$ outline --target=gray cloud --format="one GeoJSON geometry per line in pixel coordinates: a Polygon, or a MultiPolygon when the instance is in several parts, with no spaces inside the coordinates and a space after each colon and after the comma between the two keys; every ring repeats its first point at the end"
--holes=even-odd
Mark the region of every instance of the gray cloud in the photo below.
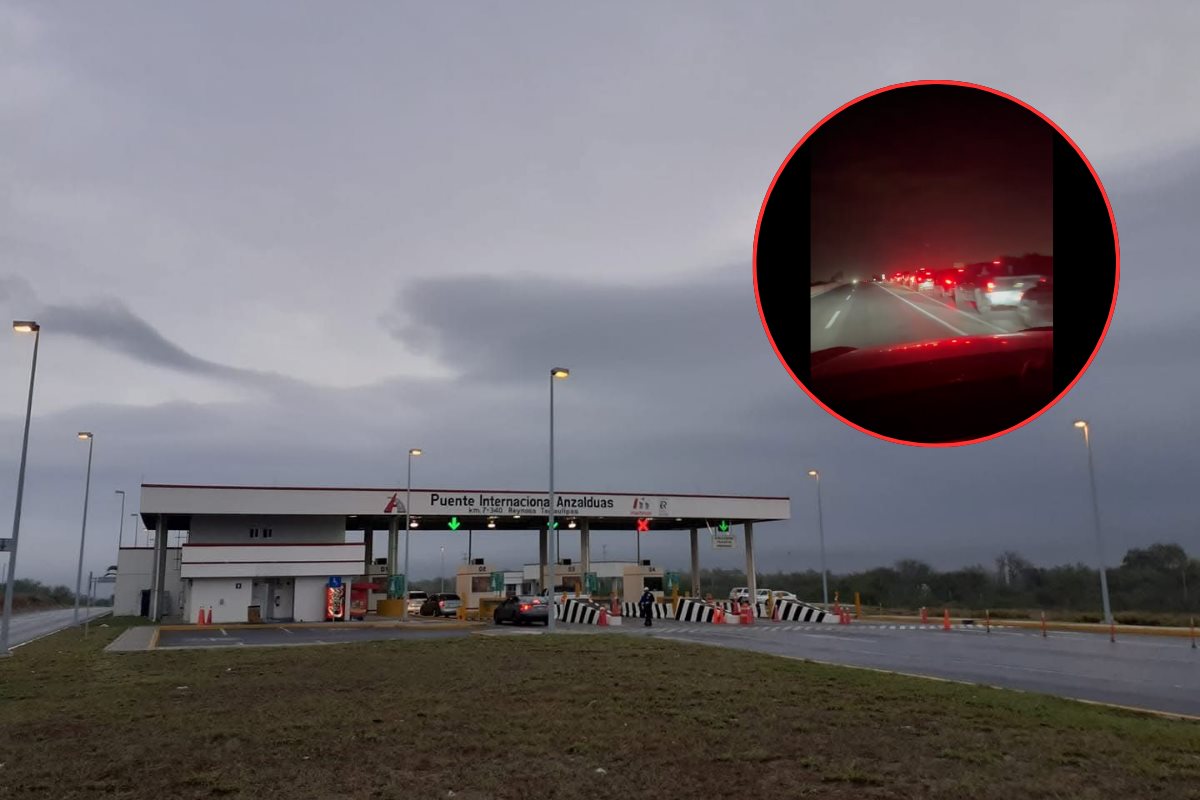
{"type": "MultiPolygon", "coordinates": [[[[759,530],[760,566],[803,567],[816,563],[815,506],[806,467],[821,466],[831,567],[842,570],[914,555],[949,567],[1015,548],[1040,561],[1091,559],[1086,474],[1072,416],[1094,420],[1103,521],[1112,552],[1165,537],[1200,551],[1189,480],[1194,468],[1198,280],[1189,258],[1200,183],[1200,65],[1189,38],[1196,7],[1072,4],[991,7],[920,3],[887,20],[888,6],[699,6],[643,5],[637,13],[533,4],[511,9],[389,6],[296,14],[287,5],[177,7],[111,3],[103,8],[10,4],[0,16],[0,246],[3,304],[19,317],[42,297],[48,322],[83,346],[47,348],[33,426],[21,573],[59,581],[72,577],[84,467],[74,430],[97,431],[90,563],[109,564],[118,507],[110,492],[145,480],[368,485],[401,481],[406,447],[423,445],[418,484],[534,488],[546,481],[546,370],[560,361],[574,371],[557,396],[560,484],[589,489],[788,493],[795,519],[759,530]],[[1011,92],[1047,113],[1086,150],[1110,190],[1123,240],[1122,296],[1107,344],[1074,392],[1042,418],[1002,440],[959,450],[905,449],[864,436],[829,417],[800,392],[776,361],[755,312],[749,264],[755,215],[775,168],[809,126],[851,97],[895,81],[935,76],[981,82],[1011,92]],[[198,396],[209,385],[250,391],[198,396]]],[[[0,338],[1,397],[0,452],[17,452],[26,352],[0,338]]],[[[533,536],[476,538],[477,552],[512,566],[537,555],[533,536]]],[[[413,543],[419,573],[435,570],[439,546],[458,553],[462,536],[428,533],[413,543]]],[[[670,566],[684,566],[686,537],[647,537],[644,552],[670,566]]],[[[11,508],[17,458],[0,461],[0,508],[11,508]]],[[[632,537],[595,535],[597,552],[631,556],[632,537]]],[[[738,567],[741,554],[705,551],[704,563],[738,567]]]]}

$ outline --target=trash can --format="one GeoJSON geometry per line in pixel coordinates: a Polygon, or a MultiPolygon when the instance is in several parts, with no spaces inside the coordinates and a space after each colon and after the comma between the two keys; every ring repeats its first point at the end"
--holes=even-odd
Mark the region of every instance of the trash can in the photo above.
{"type": "Polygon", "coordinates": [[[249,623],[262,623],[261,610],[261,606],[257,605],[252,605],[248,607],[247,618],[249,623]]]}

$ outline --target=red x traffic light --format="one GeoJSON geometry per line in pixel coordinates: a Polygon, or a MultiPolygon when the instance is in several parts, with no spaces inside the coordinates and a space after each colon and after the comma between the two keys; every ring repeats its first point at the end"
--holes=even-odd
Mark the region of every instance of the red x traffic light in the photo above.
{"type": "Polygon", "coordinates": [[[637,521],[637,531],[640,532],[648,531],[649,529],[650,518],[638,518],[637,521]]]}

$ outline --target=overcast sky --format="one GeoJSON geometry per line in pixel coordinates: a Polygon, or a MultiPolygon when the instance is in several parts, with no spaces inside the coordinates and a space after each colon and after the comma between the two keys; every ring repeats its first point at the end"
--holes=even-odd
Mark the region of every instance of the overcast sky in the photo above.
{"type": "MultiPolygon", "coordinates": [[[[560,489],[779,494],[792,496],[793,519],[756,530],[761,569],[816,566],[815,502],[807,467],[822,468],[829,565],[835,572],[915,556],[943,567],[984,561],[1009,548],[1042,563],[1093,559],[1084,449],[1072,418],[1092,420],[1105,535],[1114,558],[1130,546],[1170,539],[1200,555],[1200,515],[1195,502],[1200,313],[1194,226],[1200,211],[1200,8],[1192,4],[905,4],[663,4],[613,5],[356,3],[353,8],[297,3],[0,3],[0,311],[44,323],[18,575],[73,583],[87,452],[75,431],[96,432],[86,571],[113,563],[120,505],[112,490],[150,481],[399,486],[407,447],[424,446],[417,485],[535,489],[546,485],[546,370],[561,363],[573,371],[557,394],[560,489]],[[811,126],[845,101],[886,84],[924,77],[980,82],[1018,96],[1055,120],[1091,158],[1112,199],[1122,240],[1121,298],[1106,344],[1089,372],[1059,406],[1005,439],[958,449],[924,449],[879,442],[828,416],[798,389],[775,358],[756,314],[750,262],[754,225],[767,185],[787,153],[811,126]]],[[[31,339],[4,333],[0,346],[0,513],[12,514],[31,339]]],[[[536,533],[476,539],[476,554],[507,567],[536,559],[536,533]]],[[[414,537],[415,577],[435,572],[440,545],[461,558],[462,535],[414,537]]],[[[668,568],[687,567],[687,535],[648,536],[643,551],[668,568]]],[[[633,557],[633,534],[595,535],[596,556],[633,557]]],[[[703,565],[738,566],[742,554],[704,548],[703,565]]]]}

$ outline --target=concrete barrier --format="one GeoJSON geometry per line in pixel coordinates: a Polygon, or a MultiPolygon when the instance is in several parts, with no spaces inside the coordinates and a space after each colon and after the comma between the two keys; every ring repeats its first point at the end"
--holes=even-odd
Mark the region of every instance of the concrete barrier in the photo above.
{"type": "Polygon", "coordinates": [[[837,282],[839,283],[828,283],[810,287],[810,298],[818,296],[841,286],[845,283],[837,282]]]}
{"type": "Polygon", "coordinates": [[[568,598],[566,603],[555,602],[555,608],[556,620],[580,624],[599,625],[613,623],[606,606],[583,599],[568,598]]]}
{"type": "Polygon", "coordinates": [[[700,600],[689,598],[680,598],[675,618],[682,621],[716,623],[721,622],[721,617],[726,616],[720,608],[714,604],[710,604],[700,600]]]}

